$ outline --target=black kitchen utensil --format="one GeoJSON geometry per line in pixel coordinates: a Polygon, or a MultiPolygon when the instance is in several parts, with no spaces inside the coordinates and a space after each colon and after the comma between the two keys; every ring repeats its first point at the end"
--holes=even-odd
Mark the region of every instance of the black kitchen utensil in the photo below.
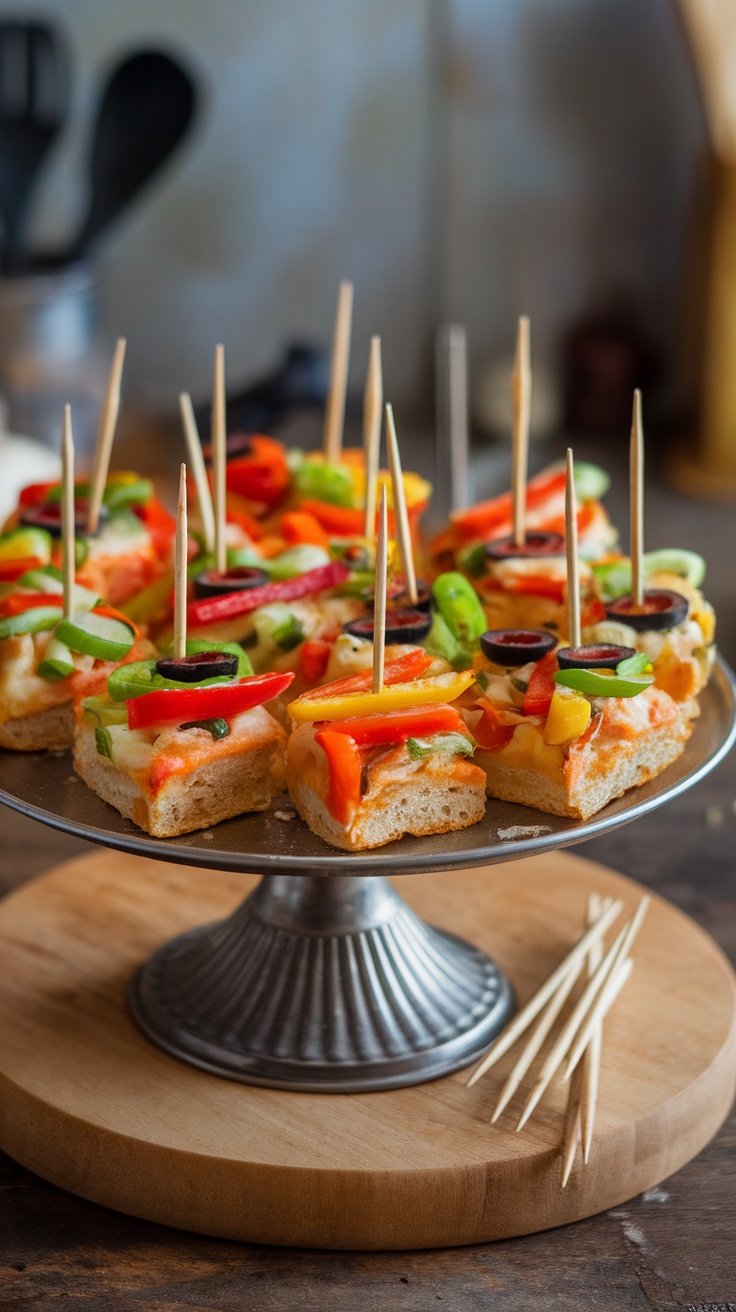
{"type": "Polygon", "coordinates": [[[114,70],[104,90],[94,126],[89,169],[90,191],[88,210],[78,234],[62,258],[66,262],[87,256],[102,233],[123,211],[165,163],[183,140],[193,120],[197,99],[195,84],[187,71],[171,57],[159,51],[145,50],[127,57],[114,70]]]}
{"type": "Polygon", "coordinates": [[[5,275],[23,272],[26,264],[25,229],[30,199],[42,162],[65,123],[70,99],[70,72],[67,50],[58,30],[47,23],[3,19],[0,23],[0,211],[3,220],[4,244],[2,263],[5,275]]]}
{"type": "MultiPolygon", "coordinates": [[[[257,432],[270,433],[292,413],[298,410],[323,407],[327,396],[329,373],[325,356],[318,348],[302,343],[292,343],[286,347],[281,363],[275,370],[257,380],[239,393],[227,397],[227,420],[228,432],[235,435],[257,432]]],[[[200,432],[210,433],[210,405],[208,401],[197,407],[196,412],[200,432]]],[[[228,439],[228,455],[237,454],[235,439],[228,439]]]]}

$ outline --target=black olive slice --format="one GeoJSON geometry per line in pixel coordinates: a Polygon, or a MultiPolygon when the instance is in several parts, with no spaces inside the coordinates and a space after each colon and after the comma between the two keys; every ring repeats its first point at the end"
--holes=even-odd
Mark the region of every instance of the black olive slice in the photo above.
{"type": "MultiPolygon", "coordinates": [[[[428,613],[413,609],[387,610],[386,621],[385,640],[387,644],[403,643],[414,644],[419,643],[428,635],[431,625],[431,619],[428,613]]],[[[372,615],[346,623],[343,627],[343,631],[356,637],[373,641],[374,631],[374,623],[372,615]]]]}
{"type": "Polygon", "coordinates": [[[238,657],[233,654],[214,650],[196,653],[179,658],[173,657],[160,658],[156,663],[156,671],[165,678],[181,682],[196,683],[208,678],[230,678],[237,675],[238,667],[238,657]]]}
{"type": "MultiPolygon", "coordinates": [[[[61,537],[61,501],[50,501],[24,507],[20,515],[20,523],[24,526],[44,529],[54,537],[61,537]]],[[[86,500],[76,500],[75,505],[75,536],[90,536],[87,529],[88,511],[88,504],[86,500]]],[[[101,529],[109,513],[107,507],[101,505],[97,533],[101,529]]]]}
{"type": "Polygon", "coordinates": [[[520,667],[531,661],[538,661],[556,646],[556,639],[554,635],[544,630],[491,630],[480,636],[481,649],[488,659],[497,664],[507,667],[520,667]]]}
{"type": "Polygon", "coordinates": [[[560,649],[557,654],[558,664],[561,669],[587,668],[585,669],[606,668],[614,669],[619,662],[636,654],[634,649],[623,645],[599,643],[600,644],[588,644],[573,648],[568,647],[560,649]]]}
{"type": "Polygon", "coordinates": [[[664,631],[674,628],[687,617],[689,606],[687,599],[677,592],[664,590],[645,590],[642,607],[634,607],[631,595],[617,599],[606,607],[606,613],[609,618],[626,624],[637,631],[655,630],[664,631]]]}
{"type": "Polygon", "coordinates": [[[242,566],[231,568],[223,574],[215,570],[206,570],[197,575],[194,580],[194,591],[197,598],[221,595],[243,590],[249,590],[267,585],[270,578],[265,571],[256,567],[242,566]]]}
{"type": "MultiPolygon", "coordinates": [[[[408,609],[427,612],[431,610],[433,598],[430,585],[423,580],[417,580],[417,589],[418,597],[416,603],[411,601],[403,578],[397,578],[389,587],[387,593],[387,601],[391,607],[399,610],[408,609]]],[[[361,597],[368,604],[372,605],[374,600],[374,587],[370,585],[361,591],[361,597]]]]}
{"type": "Polygon", "coordinates": [[[523,544],[517,544],[512,535],[485,543],[486,554],[490,560],[501,560],[519,558],[530,558],[565,555],[565,545],[563,537],[557,533],[533,531],[526,534],[523,544]]]}

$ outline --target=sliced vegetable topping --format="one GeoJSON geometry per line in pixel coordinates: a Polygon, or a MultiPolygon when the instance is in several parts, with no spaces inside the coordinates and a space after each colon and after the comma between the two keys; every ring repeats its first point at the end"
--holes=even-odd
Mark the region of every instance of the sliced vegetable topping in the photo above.
{"type": "Polygon", "coordinates": [[[156,661],[156,671],[166,679],[186,683],[197,683],[207,679],[224,679],[235,678],[238,673],[239,660],[237,655],[219,650],[210,650],[200,653],[194,653],[181,657],[164,657],[156,661]]]}
{"type": "Polygon", "coordinates": [[[310,684],[318,683],[324,676],[328,665],[333,643],[322,640],[314,639],[303,642],[299,655],[299,669],[304,680],[310,684]]]}
{"type": "Polygon", "coordinates": [[[590,696],[598,696],[622,698],[634,696],[653,684],[654,674],[636,674],[607,669],[576,669],[560,670],[554,677],[555,683],[590,696]]]}
{"type": "Polygon", "coordinates": [[[556,638],[546,630],[489,630],[480,636],[480,645],[483,652],[490,661],[506,667],[520,667],[531,661],[538,661],[556,646],[556,638]]]}
{"type": "Polygon", "coordinates": [[[304,460],[295,476],[295,486],[301,497],[307,499],[313,499],[340,507],[353,507],[353,481],[349,469],[344,466],[320,461],[304,460]]]}
{"type": "Polygon", "coordinates": [[[283,651],[292,650],[303,641],[305,634],[301,622],[284,603],[274,602],[259,609],[254,615],[254,627],[260,643],[277,647],[283,651]]]}
{"type": "Polygon", "coordinates": [[[274,698],[287,689],[295,676],[292,671],[253,676],[234,683],[210,685],[185,689],[160,689],[127,701],[128,727],[134,729],[170,724],[180,724],[197,720],[222,718],[228,720],[234,716],[274,698]]]}
{"type": "MultiPolygon", "coordinates": [[[[432,663],[432,657],[420,648],[416,648],[386,663],[384,671],[384,686],[391,686],[409,681],[422,675],[432,663]]],[[[372,687],[372,669],[367,669],[332,682],[324,687],[303,693],[298,700],[301,704],[315,700],[322,701],[325,696],[334,697],[370,691],[372,687]]]]}
{"type": "Polygon", "coordinates": [[[49,642],[43,657],[36,670],[39,676],[50,681],[55,681],[68,676],[75,672],[74,662],[72,652],[55,635],[49,642]]]}
{"type": "MultiPolygon", "coordinates": [[[[704,558],[697,553],[685,549],[671,548],[645,553],[643,557],[643,567],[645,579],[656,573],[663,572],[677,574],[684,578],[694,587],[700,587],[704,579],[706,568],[704,558]]],[[[631,565],[629,559],[621,559],[592,565],[593,574],[599,585],[605,600],[612,601],[631,592],[631,565]]]]}
{"type": "Polygon", "coordinates": [[[606,607],[607,618],[621,621],[638,631],[645,631],[649,630],[664,631],[674,628],[687,618],[689,606],[687,599],[676,592],[662,589],[645,591],[642,606],[635,606],[630,595],[619,598],[606,607]]]}
{"type": "Polygon", "coordinates": [[[194,602],[188,609],[188,623],[193,627],[214,623],[248,613],[272,602],[287,602],[340,586],[349,576],[349,570],[337,561],[292,578],[272,583],[246,591],[232,592],[225,595],[205,598],[194,602]]]}
{"type": "Polygon", "coordinates": [[[29,575],[38,575],[38,567],[43,566],[43,560],[36,556],[27,556],[7,560],[0,558],[0,582],[21,582],[21,586],[35,586],[21,581],[25,576],[26,580],[29,575]]]}
{"type": "Polygon", "coordinates": [[[475,749],[475,743],[467,734],[460,732],[443,732],[428,738],[408,738],[406,744],[407,749],[410,759],[415,760],[424,759],[433,754],[464,755],[472,755],[475,749]]]}
{"type": "MultiPolygon", "coordinates": [[[[57,538],[61,536],[61,500],[43,502],[23,508],[20,517],[21,524],[26,527],[44,530],[52,536],[57,538]]],[[[87,502],[80,500],[75,500],[75,532],[89,537],[87,525],[88,511],[87,502]]],[[[103,505],[97,532],[101,531],[103,525],[109,514],[107,508],[103,505]]]]}
{"type": "Polygon", "coordinates": [[[82,700],[82,709],[85,722],[105,726],[113,724],[127,724],[127,715],[125,706],[112,702],[107,695],[95,695],[82,700]]]}
{"type": "Polygon", "coordinates": [[[503,560],[517,558],[530,558],[563,555],[565,550],[564,540],[559,534],[534,531],[526,534],[523,543],[517,544],[513,536],[493,540],[485,544],[486,555],[492,560],[503,560]]]}
{"type": "MultiPolygon", "coordinates": [[[[431,620],[429,615],[419,610],[411,609],[394,609],[387,611],[386,618],[385,640],[387,644],[406,643],[421,643],[430,631],[431,620]]],[[[357,637],[372,641],[374,634],[374,620],[371,615],[343,624],[343,631],[357,637]]]]}
{"type": "Polygon", "coordinates": [[[111,760],[113,759],[113,748],[112,737],[108,728],[98,725],[94,729],[97,753],[111,760]]]}
{"type": "Polygon", "coordinates": [[[50,533],[41,529],[30,527],[21,527],[9,531],[0,535],[0,561],[15,560],[24,557],[31,557],[38,560],[42,565],[50,560],[52,547],[50,533]]]}
{"type": "Polygon", "coordinates": [[[315,740],[325,752],[329,769],[329,779],[327,805],[331,815],[340,823],[345,825],[349,823],[355,809],[360,804],[362,764],[358,746],[350,736],[324,729],[315,733],[315,740]]]}
{"type": "MultiPolygon", "coordinates": [[[[303,695],[289,705],[289,712],[296,724],[319,721],[342,721],[356,716],[360,717],[439,702],[452,702],[475,681],[475,671],[469,670],[464,672],[445,674],[424,679],[415,679],[411,682],[386,686],[378,693],[358,691],[336,695],[334,684],[303,695]]],[[[366,671],[370,678],[373,673],[366,671]]]]}
{"type": "Polygon", "coordinates": [[[39,605],[36,599],[36,605],[15,614],[8,615],[0,621],[0,641],[23,634],[32,634],[46,630],[54,629],[59,620],[60,611],[58,605],[39,605]]]}
{"type": "Polygon", "coordinates": [[[616,644],[598,643],[600,644],[588,644],[575,648],[563,648],[557,651],[558,666],[562,669],[570,669],[581,668],[592,669],[599,668],[618,669],[621,663],[636,655],[633,648],[616,644]]]}
{"type": "Polygon", "coordinates": [[[433,584],[433,596],[438,610],[453,636],[468,653],[472,653],[486,627],[485,613],[479,598],[473,587],[461,573],[455,571],[440,574],[433,584]]]}
{"type": "Polygon", "coordinates": [[[239,591],[246,591],[262,587],[269,583],[269,576],[265,570],[249,566],[233,566],[223,574],[213,569],[205,570],[197,574],[194,579],[194,590],[197,597],[202,598],[226,595],[239,591]]]}
{"type": "Polygon", "coordinates": [[[92,656],[97,659],[114,661],[122,659],[131,649],[135,641],[135,634],[133,629],[121,619],[112,618],[94,611],[87,611],[59,621],[56,631],[56,638],[74,651],[92,656]]]}
{"type": "Polygon", "coordinates": [[[382,714],[371,714],[337,720],[330,725],[331,732],[347,734],[361,746],[399,743],[409,737],[426,736],[438,733],[464,734],[467,740],[467,732],[463,721],[454,707],[442,704],[430,704],[418,709],[401,709],[382,714]]]}
{"type": "Polygon", "coordinates": [[[555,689],[555,682],[554,677],[557,670],[557,660],[555,652],[550,652],[534,667],[524,696],[523,709],[526,715],[547,715],[555,689]]]}
{"type": "MultiPolygon", "coordinates": [[[[108,680],[108,693],[117,702],[126,701],[159,689],[174,688],[190,689],[192,685],[189,681],[165,678],[157,671],[157,660],[146,660],[122,666],[112,672],[108,680]]],[[[215,644],[189,639],[187,643],[187,656],[215,650],[233,656],[237,661],[237,677],[241,679],[253,675],[253,669],[246,652],[237,644],[215,644]]],[[[222,683],[223,676],[218,674],[214,677],[200,680],[200,687],[222,683]]]]}
{"type": "Polygon", "coordinates": [[[230,731],[230,726],[224,718],[218,717],[212,719],[196,720],[183,723],[178,726],[180,730],[185,731],[196,729],[201,729],[209,732],[214,741],[229,735],[230,731]]]}
{"type": "Polygon", "coordinates": [[[566,742],[579,737],[587,728],[592,716],[592,707],[587,698],[565,688],[559,686],[555,691],[552,699],[543,732],[544,741],[550,745],[561,745],[566,742]]]}

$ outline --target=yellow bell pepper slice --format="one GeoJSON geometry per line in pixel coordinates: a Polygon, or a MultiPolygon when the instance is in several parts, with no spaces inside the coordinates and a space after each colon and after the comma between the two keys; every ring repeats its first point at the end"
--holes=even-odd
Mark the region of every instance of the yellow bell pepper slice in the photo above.
{"type": "Polygon", "coordinates": [[[549,745],[559,745],[581,736],[590,722],[592,711],[591,703],[584,697],[557,686],[554,693],[543,732],[544,741],[549,745]]]}
{"type": "Polygon", "coordinates": [[[427,704],[452,702],[475,682],[475,671],[469,670],[457,673],[453,672],[386,687],[379,693],[359,692],[316,700],[313,696],[307,699],[298,698],[289,705],[288,710],[295,724],[346,719],[351,717],[382,713],[427,704]]]}

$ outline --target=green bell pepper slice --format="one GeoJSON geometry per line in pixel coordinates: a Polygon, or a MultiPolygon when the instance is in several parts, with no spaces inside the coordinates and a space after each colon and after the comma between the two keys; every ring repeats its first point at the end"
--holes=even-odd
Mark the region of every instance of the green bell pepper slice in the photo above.
{"type": "Polygon", "coordinates": [[[448,572],[437,576],[432,589],[435,603],[452,634],[463,648],[473,651],[482,633],[486,632],[487,624],[484,610],[475,590],[466,578],[458,572],[448,572]]]}

